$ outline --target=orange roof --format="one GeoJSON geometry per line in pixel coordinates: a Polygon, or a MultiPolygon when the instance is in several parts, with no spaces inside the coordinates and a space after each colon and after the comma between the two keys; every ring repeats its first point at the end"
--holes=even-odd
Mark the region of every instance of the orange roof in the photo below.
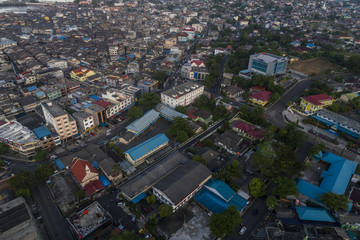
{"type": "Polygon", "coordinates": [[[323,105],[322,101],[328,101],[333,100],[333,98],[325,94],[317,94],[319,95],[314,95],[302,97],[302,99],[306,100],[306,101],[318,106],[323,105]]]}
{"type": "Polygon", "coordinates": [[[98,173],[94,167],[93,167],[89,161],[78,158],[74,158],[71,164],[71,172],[80,184],[86,175],[86,166],[87,166],[91,173],[98,173]]]}

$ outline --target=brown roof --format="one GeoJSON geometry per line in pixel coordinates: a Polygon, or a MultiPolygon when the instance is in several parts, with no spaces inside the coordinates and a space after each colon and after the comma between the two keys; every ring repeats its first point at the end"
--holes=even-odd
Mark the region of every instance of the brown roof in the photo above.
{"type": "Polygon", "coordinates": [[[77,158],[74,158],[71,164],[71,172],[80,184],[86,175],[86,167],[88,167],[89,171],[95,173],[97,173],[96,169],[93,167],[89,161],[77,158]]]}

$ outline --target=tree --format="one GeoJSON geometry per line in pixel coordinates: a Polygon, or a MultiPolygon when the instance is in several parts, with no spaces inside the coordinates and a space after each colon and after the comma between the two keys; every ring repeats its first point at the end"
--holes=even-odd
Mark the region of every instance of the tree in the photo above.
{"type": "Polygon", "coordinates": [[[204,159],[199,155],[194,155],[192,158],[193,161],[196,161],[202,163],[204,166],[205,164],[205,159],[204,159]]]}
{"type": "Polygon", "coordinates": [[[187,140],[188,138],[194,134],[188,123],[186,119],[180,117],[176,117],[173,122],[171,126],[168,128],[167,133],[169,135],[172,137],[175,137],[175,140],[179,142],[183,142],[187,140]]]}
{"type": "Polygon", "coordinates": [[[354,55],[350,56],[346,63],[346,67],[351,71],[355,73],[360,73],[360,55],[356,54],[358,55],[354,55]]]}
{"type": "Polygon", "coordinates": [[[9,149],[7,145],[3,143],[0,143],[0,154],[4,154],[8,153],[9,149]]]}
{"type": "Polygon", "coordinates": [[[27,188],[20,188],[22,189],[17,189],[15,192],[16,197],[22,197],[26,199],[29,199],[30,197],[30,190],[27,188]]]}
{"type": "Polygon", "coordinates": [[[196,18],[191,18],[190,21],[187,22],[187,25],[190,25],[199,23],[199,20],[196,18]]]}
{"type": "Polygon", "coordinates": [[[335,211],[340,210],[340,209],[347,210],[348,208],[348,201],[345,195],[338,195],[331,192],[329,192],[320,196],[320,199],[325,205],[326,206],[335,211]]]}
{"type": "Polygon", "coordinates": [[[146,197],[146,200],[149,205],[153,205],[156,201],[156,197],[153,195],[146,197]]]}
{"type": "Polygon", "coordinates": [[[320,151],[323,152],[327,149],[326,148],[325,144],[321,142],[322,143],[316,144],[318,145],[313,145],[310,149],[310,153],[311,157],[318,154],[320,151]]]}
{"type": "Polygon", "coordinates": [[[45,160],[45,159],[47,155],[47,151],[45,149],[41,148],[37,148],[36,150],[35,148],[35,152],[34,159],[37,161],[41,161],[45,160]]]}
{"type": "Polygon", "coordinates": [[[10,190],[14,192],[16,194],[27,194],[27,189],[30,193],[30,190],[32,190],[36,183],[35,178],[33,173],[28,171],[20,171],[22,172],[18,172],[14,177],[10,178],[9,183],[10,190]]]}
{"type": "Polygon", "coordinates": [[[49,164],[42,164],[38,166],[35,170],[35,177],[40,180],[46,180],[52,175],[53,171],[49,164]]]}
{"type": "Polygon", "coordinates": [[[224,118],[226,118],[228,112],[227,112],[226,108],[222,105],[219,105],[215,107],[214,112],[214,120],[218,120],[224,118]]]}
{"type": "Polygon", "coordinates": [[[293,149],[295,149],[300,146],[300,144],[307,140],[307,135],[302,131],[298,129],[296,124],[294,123],[288,123],[285,128],[280,129],[278,136],[279,140],[281,141],[292,148],[293,149]]]}
{"type": "Polygon", "coordinates": [[[249,187],[251,195],[256,198],[259,197],[263,196],[265,193],[265,184],[260,179],[255,177],[255,178],[252,179],[249,184],[249,187]]]}
{"type": "Polygon", "coordinates": [[[110,237],[110,240],[138,240],[142,239],[133,231],[130,231],[126,230],[122,232],[113,232],[110,237]]]}
{"type": "Polygon", "coordinates": [[[187,108],[184,106],[178,106],[174,109],[177,111],[181,113],[186,114],[187,108]]]}
{"type": "Polygon", "coordinates": [[[275,183],[276,185],[273,189],[272,193],[275,195],[281,197],[279,198],[283,198],[289,195],[295,195],[298,193],[297,188],[297,186],[295,180],[293,180],[287,177],[280,176],[275,179],[275,183]]]}
{"type": "Polygon", "coordinates": [[[270,211],[274,210],[278,202],[276,198],[277,197],[275,197],[271,195],[269,196],[268,196],[266,200],[266,204],[269,210],[272,210],[270,211]]]}
{"type": "Polygon", "coordinates": [[[170,206],[165,204],[161,204],[163,205],[159,205],[161,206],[159,207],[158,212],[161,218],[167,217],[171,215],[173,211],[173,208],[170,206]]]}
{"type": "Polygon", "coordinates": [[[166,80],[168,76],[166,72],[160,71],[155,71],[153,75],[152,74],[152,78],[159,81],[160,83],[161,86],[166,80]]]}
{"type": "Polygon", "coordinates": [[[81,200],[85,198],[86,196],[85,191],[83,190],[79,190],[74,194],[76,195],[76,199],[79,200],[81,200]]]}
{"type": "Polygon", "coordinates": [[[140,105],[146,110],[153,109],[159,102],[160,104],[160,98],[156,93],[150,92],[148,93],[144,93],[146,94],[142,95],[139,101],[139,105],[140,105]]]}
{"type": "Polygon", "coordinates": [[[129,115],[127,115],[130,120],[133,121],[139,118],[143,115],[143,111],[138,107],[137,106],[133,106],[129,109],[128,114],[129,115]]]}
{"type": "Polygon", "coordinates": [[[227,235],[230,234],[234,234],[236,229],[238,226],[242,221],[241,217],[238,210],[235,206],[231,205],[226,210],[221,213],[217,213],[212,215],[210,219],[209,227],[211,232],[214,237],[219,238],[223,238],[227,235]]]}

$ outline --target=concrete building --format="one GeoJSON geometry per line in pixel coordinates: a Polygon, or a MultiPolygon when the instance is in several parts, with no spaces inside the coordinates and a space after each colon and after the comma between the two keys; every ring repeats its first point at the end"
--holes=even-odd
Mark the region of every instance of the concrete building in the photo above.
{"type": "Polygon", "coordinates": [[[92,115],[93,115],[95,125],[97,126],[101,123],[105,122],[107,120],[106,115],[106,110],[105,108],[101,106],[96,104],[92,104],[92,105],[84,109],[84,111],[90,113],[92,115]]]}
{"type": "Polygon", "coordinates": [[[108,90],[102,94],[102,98],[113,104],[111,106],[107,107],[106,112],[106,117],[109,118],[117,113],[118,113],[128,107],[132,104],[134,103],[134,97],[130,95],[126,94],[123,91],[115,89],[110,89],[108,90]]]}
{"type": "Polygon", "coordinates": [[[55,139],[52,133],[44,126],[40,126],[40,127],[33,129],[33,131],[35,135],[41,142],[42,147],[47,150],[51,150],[56,147],[55,140],[55,139]]]}
{"type": "Polygon", "coordinates": [[[0,239],[17,240],[40,240],[45,239],[41,236],[37,226],[37,224],[31,212],[31,210],[22,197],[19,197],[0,206],[0,239]]]}
{"type": "Polygon", "coordinates": [[[67,61],[60,59],[52,59],[54,60],[50,60],[47,64],[49,68],[53,68],[64,69],[68,67],[67,61]]]}
{"type": "Polygon", "coordinates": [[[201,163],[193,161],[187,161],[181,166],[177,168],[157,183],[152,187],[154,195],[162,202],[172,207],[174,212],[175,211],[188,202],[195,194],[200,191],[203,186],[211,177],[211,171],[201,163]]]}
{"type": "Polygon", "coordinates": [[[167,138],[165,134],[159,134],[155,136],[130,149],[125,152],[124,151],[125,155],[127,161],[131,164],[136,167],[140,165],[145,162],[145,158],[149,156],[159,150],[168,145],[168,143],[169,139],[167,138]]]}
{"type": "Polygon", "coordinates": [[[248,70],[257,73],[265,75],[272,76],[285,73],[288,61],[287,58],[278,56],[272,54],[266,53],[258,53],[260,54],[255,54],[251,55],[249,61],[248,70]]]}
{"type": "Polygon", "coordinates": [[[311,114],[317,111],[322,109],[327,106],[329,106],[333,103],[334,99],[331,97],[325,94],[317,94],[319,95],[314,95],[302,97],[301,98],[300,106],[301,108],[305,113],[306,114],[311,114]]]}
{"type": "Polygon", "coordinates": [[[83,110],[73,114],[74,119],[76,120],[77,124],[82,132],[86,132],[94,128],[95,127],[95,123],[94,116],[91,114],[83,110]]]}
{"type": "Polygon", "coordinates": [[[31,130],[24,126],[20,123],[16,121],[13,122],[5,120],[0,120],[0,142],[1,142],[7,145],[14,151],[18,152],[27,156],[31,156],[35,154],[35,149],[41,147],[41,143],[40,142],[31,130]]]}
{"type": "Polygon", "coordinates": [[[204,86],[200,84],[191,82],[187,82],[178,86],[161,93],[161,102],[173,108],[175,108],[178,106],[185,106],[189,105],[194,102],[196,98],[202,95],[204,91],[204,86]]]}
{"type": "Polygon", "coordinates": [[[139,81],[138,80],[137,87],[138,87],[142,89],[142,94],[150,92],[154,92],[157,89],[159,82],[158,80],[148,79],[143,79],[139,81]]]}
{"type": "Polygon", "coordinates": [[[76,122],[71,115],[68,114],[68,113],[55,103],[51,101],[47,101],[49,102],[42,103],[41,105],[47,125],[49,124],[53,126],[60,137],[63,141],[72,137],[78,134],[78,130],[76,124],[76,122]]]}
{"type": "Polygon", "coordinates": [[[75,236],[77,236],[77,239],[86,239],[95,231],[110,225],[112,222],[112,218],[110,214],[104,209],[102,207],[98,202],[95,202],[78,212],[74,213],[67,218],[67,220],[75,236]]]}

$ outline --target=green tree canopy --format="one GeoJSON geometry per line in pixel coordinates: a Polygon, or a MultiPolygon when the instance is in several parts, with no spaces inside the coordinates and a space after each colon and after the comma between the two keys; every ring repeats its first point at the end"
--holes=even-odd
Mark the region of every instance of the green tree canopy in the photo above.
{"type": "Polygon", "coordinates": [[[160,98],[156,93],[150,92],[148,93],[144,93],[146,94],[142,95],[139,101],[139,105],[143,107],[146,110],[153,109],[159,102],[160,104],[160,98]]]}
{"type": "Polygon", "coordinates": [[[232,234],[234,234],[237,227],[241,222],[242,220],[238,210],[235,206],[231,205],[226,210],[221,213],[216,213],[211,216],[209,225],[212,235],[218,238],[223,238],[227,235],[232,234]]]}
{"type": "Polygon", "coordinates": [[[149,205],[154,205],[152,204],[156,203],[156,197],[153,195],[146,197],[146,200],[149,205]]]}
{"type": "Polygon", "coordinates": [[[178,106],[174,109],[177,111],[181,113],[186,114],[187,109],[186,106],[178,106]]]}
{"type": "Polygon", "coordinates": [[[31,195],[30,190],[27,188],[20,188],[22,189],[17,189],[15,192],[16,197],[22,197],[26,199],[29,199],[31,195]]]}
{"type": "Polygon", "coordinates": [[[310,148],[310,155],[313,156],[319,153],[320,151],[323,152],[327,149],[326,148],[325,144],[321,142],[321,143],[314,145],[310,148]]]}
{"type": "Polygon", "coordinates": [[[75,193],[77,200],[81,200],[85,198],[86,196],[85,191],[81,189],[82,190],[79,190],[75,193]]]}
{"type": "Polygon", "coordinates": [[[160,205],[160,206],[158,210],[158,214],[159,212],[160,217],[165,218],[163,217],[167,217],[171,215],[173,211],[173,208],[171,206],[164,204],[160,205]]]}
{"type": "Polygon", "coordinates": [[[276,185],[273,189],[273,194],[280,197],[281,198],[283,198],[289,195],[295,195],[298,193],[297,188],[297,186],[295,180],[289,179],[291,178],[280,176],[282,177],[277,177],[275,180],[276,185]]]}
{"type": "Polygon", "coordinates": [[[286,127],[279,130],[278,136],[279,140],[286,144],[286,145],[292,147],[290,148],[295,149],[299,147],[301,143],[302,143],[307,140],[307,135],[302,131],[298,129],[296,124],[294,123],[289,123],[286,127]]]}
{"type": "Polygon", "coordinates": [[[358,54],[350,56],[346,63],[346,67],[351,71],[355,73],[360,73],[360,55],[358,54]]]}
{"type": "Polygon", "coordinates": [[[227,118],[226,117],[228,113],[226,109],[223,105],[219,104],[221,105],[216,106],[214,110],[214,120],[218,120],[223,118],[227,118]]]}
{"type": "Polygon", "coordinates": [[[274,210],[278,202],[276,198],[277,197],[275,197],[271,195],[269,196],[268,196],[266,200],[266,204],[269,210],[274,210]]]}
{"type": "Polygon", "coordinates": [[[35,177],[33,173],[28,171],[22,171],[17,173],[14,177],[10,178],[9,183],[10,190],[14,192],[17,195],[22,196],[26,198],[30,193],[30,192],[34,187],[36,183],[35,177]]]}
{"type": "Polygon", "coordinates": [[[252,179],[249,184],[249,189],[252,196],[256,198],[265,195],[265,186],[264,182],[260,180],[261,179],[255,177],[255,178],[252,179]]]}
{"type": "Polygon", "coordinates": [[[335,211],[342,209],[343,210],[347,210],[348,208],[348,201],[345,195],[338,195],[331,192],[327,193],[326,193],[320,196],[320,199],[325,205],[326,206],[335,211]]]}
{"type": "Polygon", "coordinates": [[[40,164],[35,170],[35,177],[40,180],[46,180],[52,175],[53,171],[50,165],[48,164],[40,164]]]}
{"type": "Polygon", "coordinates": [[[165,82],[168,76],[166,72],[160,71],[155,71],[152,76],[153,79],[158,80],[161,84],[161,86],[163,82],[165,82]]]}
{"type": "Polygon", "coordinates": [[[194,134],[187,121],[187,120],[180,117],[176,117],[178,118],[175,118],[171,126],[168,128],[167,133],[169,135],[172,137],[175,137],[175,140],[179,142],[183,142],[187,140],[188,138],[194,134]]]}
{"type": "Polygon", "coordinates": [[[9,150],[8,146],[6,144],[2,143],[0,143],[0,154],[6,154],[9,150]]]}
{"type": "Polygon", "coordinates": [[[41,148],[37,148],[35,151],[34,159],[37,161],[41,161],[45,160],[45,159],[47,155],[47,151],[45,149],[41,148]]]}
{"type": "Polygon", "coordinates": [[[126,230],[122,232],[115,232],[111,234],[110,239],[111,240],[139,240],[141,239],[139,235],[137,235],[134,231],[130,231],[126,230]]]}
{"type": "Polygon", "coordinates": [[[141,117],[142,117],[143,113],[143,112],[140,108],[136,106],[132,106],[128,111],[128,115],[127,115],[130,120],[133,121],[141,117]]]}

